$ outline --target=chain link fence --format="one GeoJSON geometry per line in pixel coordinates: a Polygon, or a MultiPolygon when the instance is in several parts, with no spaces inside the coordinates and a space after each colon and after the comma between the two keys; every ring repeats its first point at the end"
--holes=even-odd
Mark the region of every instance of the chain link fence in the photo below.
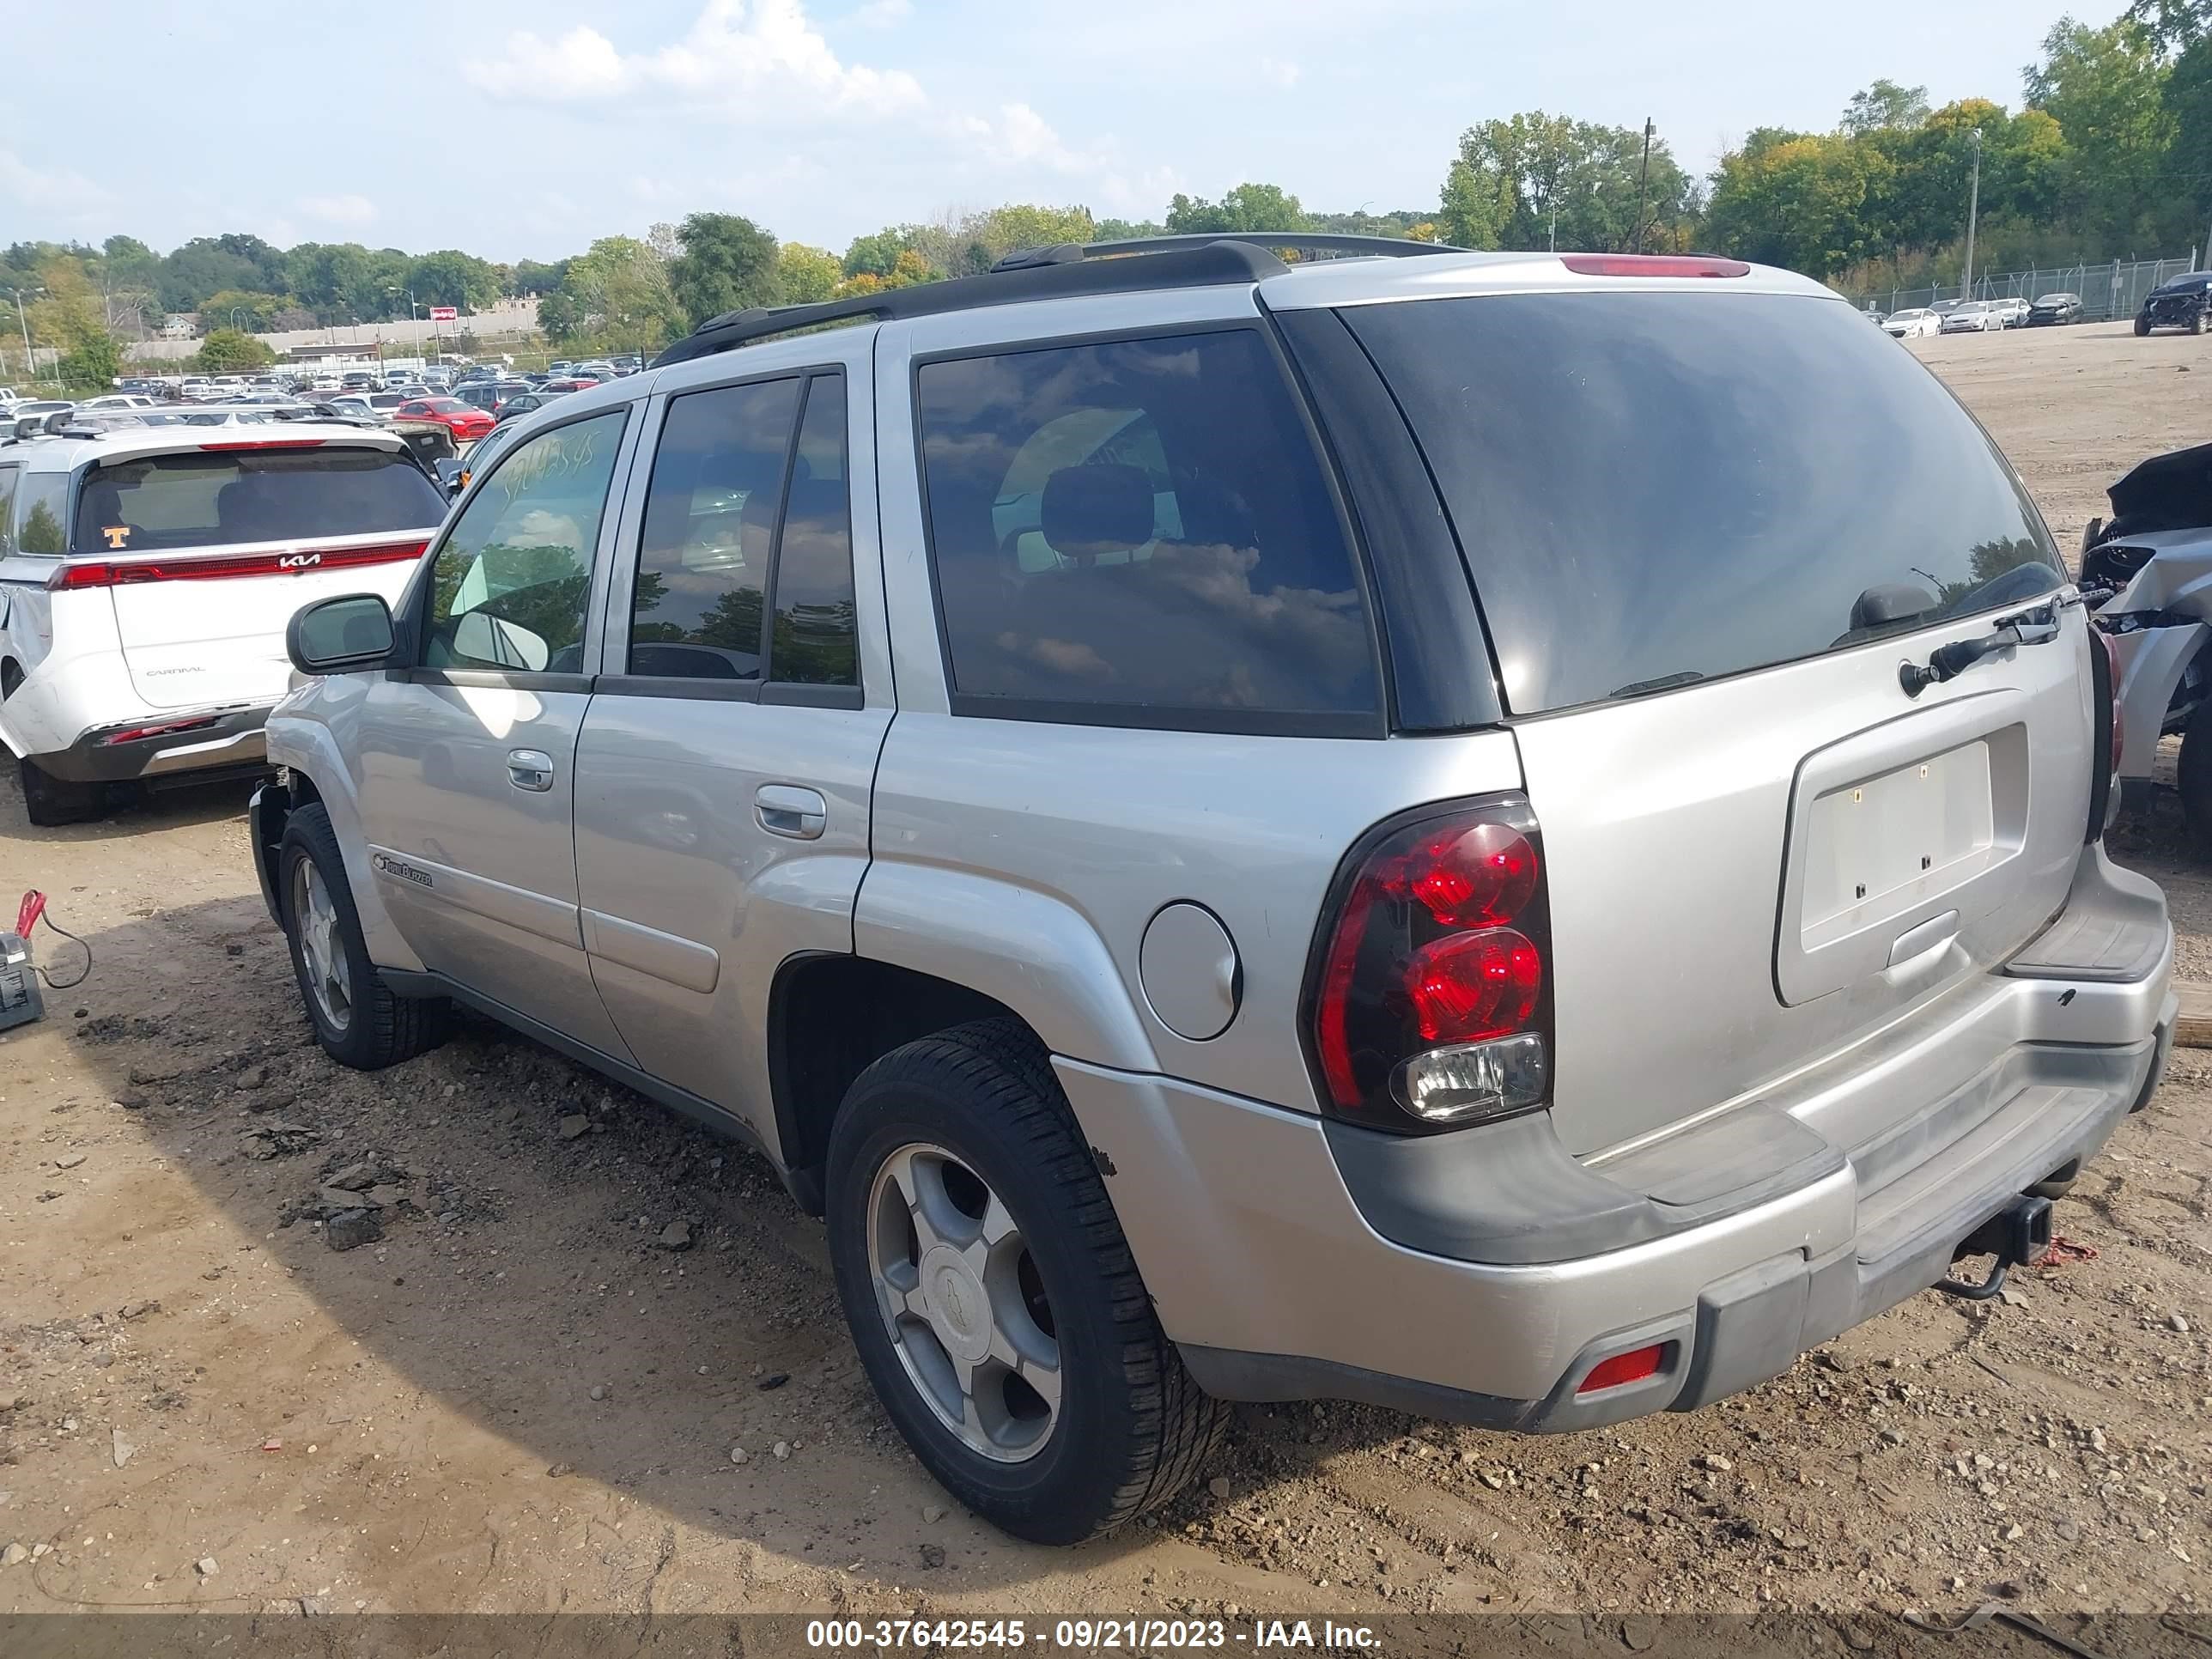
{"type": "Polygon", "coordinates": [[[1984,273],[1975,277],[1971,295],[1962,296],[1958,284],[1872,291],[1851,295],[1853,303],[1863,308],[1871,306],[1886,315],[1902,310],[1923,308],[1942,300],[2021,298],[2032,301],[2049,293],[2073,293],[2081,299],[2085,320],[2105,320],[2133,317],[2146,295],[2159,284],[2197,268],[2192,257],[2164,259],[2087,264],[2005,273],[1984,273]]]}

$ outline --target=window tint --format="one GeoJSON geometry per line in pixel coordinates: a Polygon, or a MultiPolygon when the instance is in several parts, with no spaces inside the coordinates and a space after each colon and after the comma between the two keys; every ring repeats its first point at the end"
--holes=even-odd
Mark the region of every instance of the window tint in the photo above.
{"type": "Polygon", "coordinates": [[[2046,593],[2064,580],[2047,531],[1990,441],[1936,378],[1846,306],[1817,299],[1748,294],[1581,294],[1449,299],[1352,307],[1341,313],[1393,386],[1442,489],[1476,580],[1512,710],[1547,710],[1785,661],[2046,593]],[[1863,626],[1857,602],[1872,587],[1916,586],[1925,606],[1881,630],[1863,626]]]}
{"type": "Polygon", "coordinates": [[[1144,709],[1150,724],[1206,726],[1285,716],[1366,730],[1380,704],[1370,634],[1354,566],[1318,461],[1279,373],[1257,333],[1238,330],[930,362],[920,370],[920,399],[932,543],[957,696],[969,713],[993,712],[987,698],[1042,706],[1025,712],[1081,720],[1085,705],[1144,709]]]}
{"type": "Polygon", "coordinates": [[[581,672],[586,602],[592,559],[627,410],[618,410],[537,435],[505,456],[472,495],[436,557],[424,662],[429,667],[581,672]]]}
{"type": "Polygon", "coordinates": [[[70,478],[65,472],[26,472],[19,487],[15,548],[19,554],[43,556],[59,556],[65,551],[64,514],[70,478]]]}
{"type": "Polygon", "coordinates": [[[78,497],[75,545],[80,552],[169,550],[230,544],[298,539],[391,531],[422,531],[441,520],[445,503],[422,470],[404,453],[368,447],[329,447],[293,450],[190,451],[122,460],[88,470],[78,497]]]}
{"type": "Polygon", "coordinates": [[[810,380],[775,563],[773,586],[775,616],[769,674],[775,682],[855,686],[860,684],[857,658],[854,574],[846,460],[847,417],[842,376],[825,374],[810,380]]]}
{"type": "Polygon", "coordinates": [[[13,507],[18,475],[15,467],[0,467],[0,558],[7,557],[14,551],[13,507]]]}
{"type": "Polygon", "coordinates": [[[629,672],[647,676],[750,680],[761,677],[764,601],[790,440],[803,381],[793,378],[693,392],[671,400],[652,467],[633,605],[629,672]]]}

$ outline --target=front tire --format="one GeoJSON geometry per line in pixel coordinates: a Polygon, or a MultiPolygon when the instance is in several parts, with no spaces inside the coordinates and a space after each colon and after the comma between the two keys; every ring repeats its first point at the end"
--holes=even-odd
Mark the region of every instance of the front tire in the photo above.
{"type": "Polygon", "coordinates": [[[1016,1020],[978,1021],[910,1042],[877,1060],[851,1086],[831,1132],[825,1194],[829,1240],[839,1292],[862,1363],[894,1424],[922,1464],[961,1503],[1004,1531],[1039,1543],[1071,1544],[1104,1532],[1170,1499],[1200,1468],[1217,1439],[1224,1409],[1199,1389],[1160,1328],[1096,1165],[1039,1043],[1016,1020]]]}
{"type": "Polygon", "coordinates": [[[278,890],[296,982],[319,1044],[333,1060],[357,1070],[377,1070],[398,1063],[437,1045],[444,1035],[446,1006],[441,999],[401,999],[389,989],[371,963],[334,831],[324,806],[315,802],[292,811],[287,822],[277,854],[278,890]]]}
{"type": "Polygon", "coordinates": [[[2133,327],[2135,335],[2139,337],[2148,336],[2151,331],[2151,325],[2147,317],[2138,316],[2135,320],[2133,327]]]}
{"type": "Polygon", "coordinates": [[[37,827],[59,827],[92,820],[102,815],[106,801],[106,786],[97,781],[87,782],[58,778],[26,757],[18,761],[20,782],[28,822],[37,827]]]}

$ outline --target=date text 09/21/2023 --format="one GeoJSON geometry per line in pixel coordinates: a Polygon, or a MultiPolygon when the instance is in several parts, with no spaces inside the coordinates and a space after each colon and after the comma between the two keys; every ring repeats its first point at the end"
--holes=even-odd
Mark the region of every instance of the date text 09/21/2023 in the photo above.
{"type": "Polygon", "coordinates": [[[810,1620],[805,1634],[809,1648],[826,1650],[944,1649],[1020,1649],[1030,1645],[1079,1651],[1153,1650],[1164,1648],[1335,1650],[1373,1649],[1379,1638],[1371,1627],[1304,1620],[1253,1620],[1248,1626],[1221,1620],[1061,1619],[1033,1627],[1024,1619],[973,1619],[810,1620]]]}

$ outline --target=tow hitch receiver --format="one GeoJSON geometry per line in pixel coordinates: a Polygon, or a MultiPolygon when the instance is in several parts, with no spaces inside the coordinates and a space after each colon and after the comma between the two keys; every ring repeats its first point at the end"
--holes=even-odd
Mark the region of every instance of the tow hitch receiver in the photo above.
{"type": "Polygon", "coordinates": [[[1943,1277],[1932,1288],[1946,1294],[1972,1301],[1987,1300],[2001,1293],[2010,1265],[2029,1265],[2049,1249],[2052,1237],[2050,1200],[2022,1194],[1957,1245],[1953,1261],[1975,1255],[1993,1255],[1996,1261],[1986,1280],[1975,1285],[1943,1277]]]}

